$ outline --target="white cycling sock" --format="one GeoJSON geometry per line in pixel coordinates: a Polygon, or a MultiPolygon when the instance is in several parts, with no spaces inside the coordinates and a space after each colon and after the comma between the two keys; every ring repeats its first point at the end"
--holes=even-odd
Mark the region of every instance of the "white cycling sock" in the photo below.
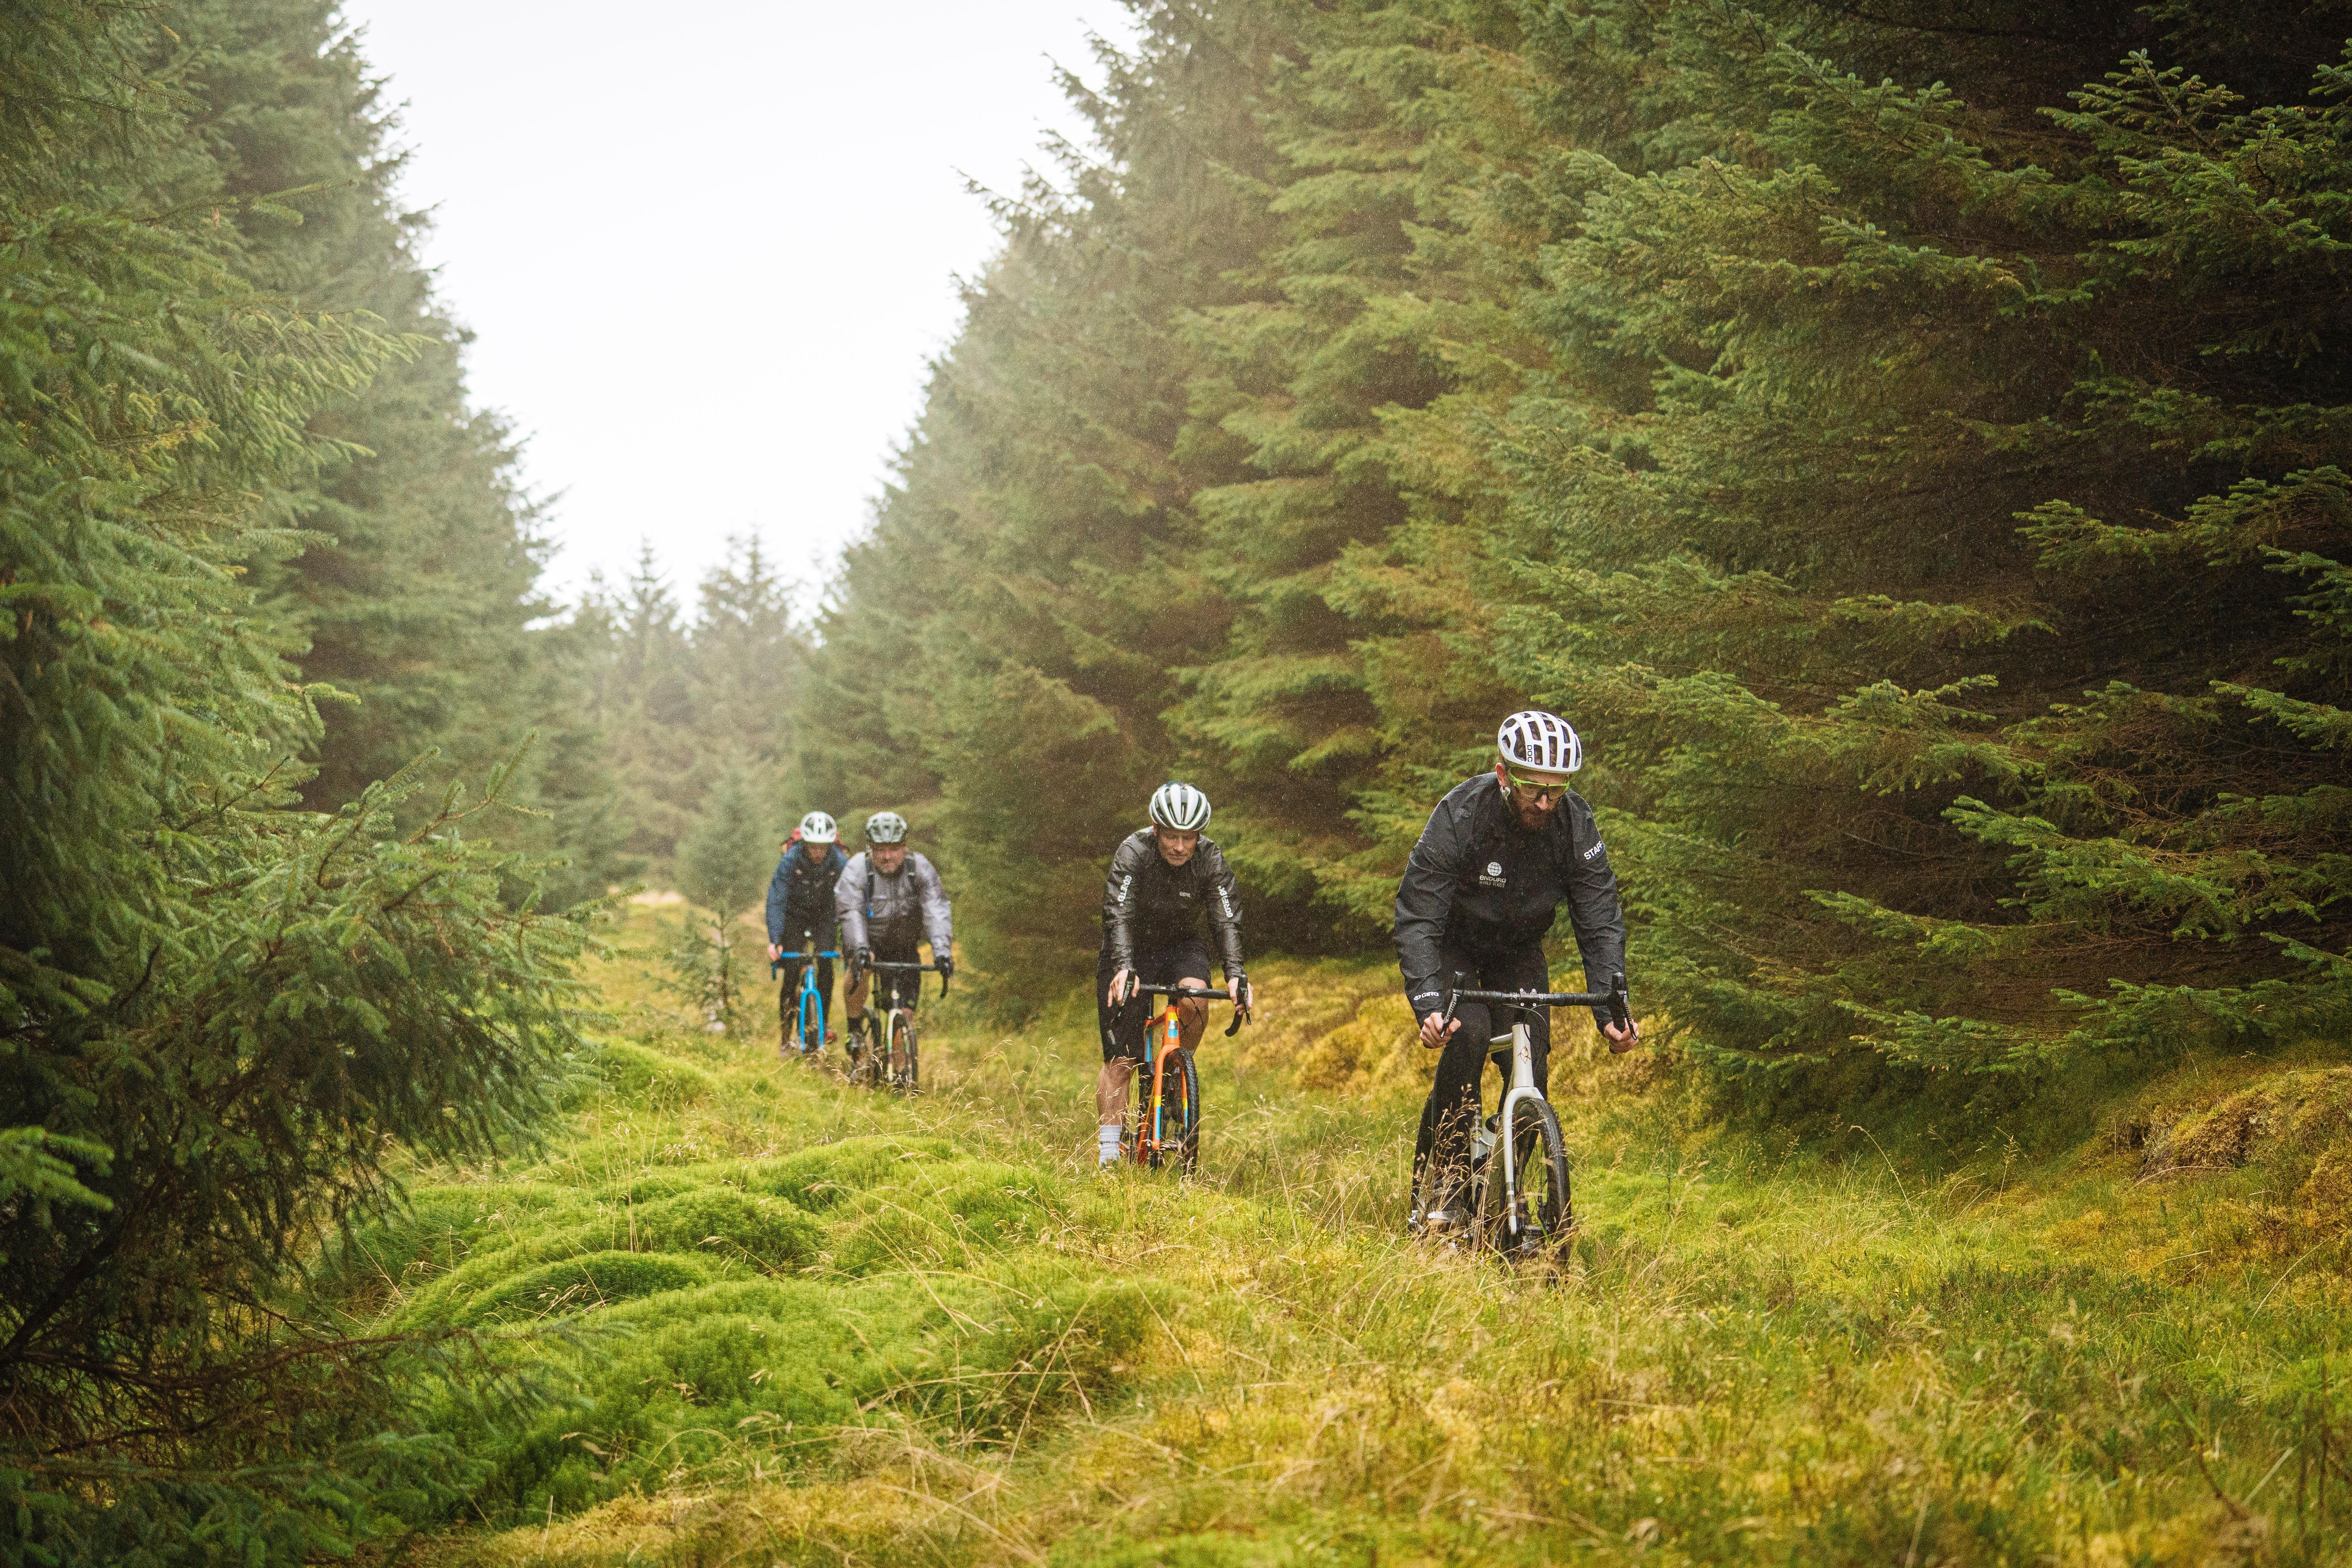
{"type": "Polygon", "coordinates": [[[1115,1163],[1120,1157],[1122,1129],[1121,1125],[1103,1125],[1098,1128],[1098,1164],[1106,1166],[1115,1163]]]}

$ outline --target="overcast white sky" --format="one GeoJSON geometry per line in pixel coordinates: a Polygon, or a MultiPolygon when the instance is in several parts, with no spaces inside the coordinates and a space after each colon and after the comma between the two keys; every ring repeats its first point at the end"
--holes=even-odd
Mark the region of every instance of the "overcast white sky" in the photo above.
{"type": "Polygon", "coordinates": [[[890,5],[720,0],[673,6],[576,0],[346,0],[346,14],[403,110],[406,205],[434,208],[438,227],[427,251],[446,305],[478,335],[467,361],[474,401],[504,411],[527,437],[527,481],[555,500],[551,530],[561,545],[550,584],[568,597],[595,567],[616,580],[648,538],[683,599],[731,533],[758,532],[810,582],[866,522],[892,450],[918,411],[926,360],[948,343],[961,318],[953,276],[977,274],[996,247],[994,227],[962,176],[1011,192],[1049,128],[1079,129],[1051,78],[1051,60],[1098,80],[1087,34],[1129,37],[1118,0],[901,0],[890,5]]]}

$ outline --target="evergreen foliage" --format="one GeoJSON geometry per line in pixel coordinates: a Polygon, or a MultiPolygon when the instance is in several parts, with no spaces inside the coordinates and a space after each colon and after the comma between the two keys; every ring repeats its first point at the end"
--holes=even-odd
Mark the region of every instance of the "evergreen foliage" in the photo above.
{"type": "MultiPolygon", "coordinates": [[[[728,850],[772,866],[772,846],[810,806],[790,806],[782,794],[809,649],[808,632],[793,612],[794,584],[782,576],[756,535],[730,540],[728,556],[699,584],[696,616],[687,622],[648,543],[619,592],[594,584],[572,625],[584,725],[612,784],[613,862],[624,870],[673,879],[697,901],[720,909],[708,895],[730,897],[740,867],[711,882],[715,863],[707,858],[691,872],[681,858],[685,839],[700,827],[719,835],[728,850]]],[[[751,900],[748,893],[725,908],[738,910],[751,900]]]]}
{"type": "Polygon", "coordinates": [[[870,539],[849,554],[810,672],[797,767],[812,787],[937,792],[982,948],[1026,970],[1083,964],[1099,860],[1160,777],[1194,777],[1218,802],[1217,832],[1287,946],[1376,944],[1404,847],[1444,784],[1481,764],[1496,716],[1530,701],[1559,707],[1590,732],[1593,796],[1638,920],[1637,983],[1697,1051],[1727,1070],[1862,1059],[1893,1069],[2038,1071],[2076,1050],[2144,1050],[2188,1034],[2278,1043],[2352,1021],[2346,741],[2348,524],[2341,310],[2352,103],[2341,16],[2327,5],[1874,6],[1443,0],[1298,8],[1267,0],[1214,10],[1141,4],[1142,41],[1086,104],[1105,154],[1001,205],[1008,242],[946,356],[870,539]]]}
{"type": "Polygon", "coordinates": [[[319,309],[271,277],[252,237],[302,216],[234,153],[243,121],[273,121],[276,88],[224,86],[241,71],[323,50],[320,6],[194,6],[156,13],[70,0],[13,6],[0,55],[0,1510],[12,1562],[296,1561],[419,1515],[464,1467],[447,1445],[403,1434],[396,1342],[356,1342],[303,1299],[296,1276],[323,1233],[388,1205],[402,1161],[483,1155],[526,1126],[571,1036],[563,970],[581,947],[582,921],[539,911],[531,865],[476,842],[518,780],[509,766],[478,798],[452,786],[398,821],[419,784],[405,775],[322,811],[299,809],[324,689],[302,682],[303,632],[256,580],[282,581],[321,489],[362,457],[338,411],[429,347],[353,311],[319,309]]]}

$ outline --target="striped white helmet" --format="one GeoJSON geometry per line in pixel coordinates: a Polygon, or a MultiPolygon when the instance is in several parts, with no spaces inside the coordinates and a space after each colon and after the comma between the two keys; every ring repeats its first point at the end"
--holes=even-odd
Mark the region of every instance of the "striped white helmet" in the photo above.
{"type": "Polygon", "coordinates": [[[1178,832],[1197,832],[1205,827],[1212,815],[1211,805],[1205,795],[1190,784],[1171,781],[1160,786],[1150,797],[1149,812],[1151,822],[1162,828],[1178,832]]]}
{"type": "Polygon", "coordinates": [[[1499,755],[1504,763],[1554,773],[1570,773],[1581,768],[1581,742],[1572,727],[1550,712],[1529,710],[1512,714],[1499,727],[1496,742],[1499,755]]]}
{"type": "Polygon", "coordinates": [[[803,842],[824,845],[837,844],[839,834],[835,820],[825,812],[813,811],[803,816],[799,826],[799,834],[803,842]]]}
{"type": "Polygon", "coordinates": [[[865,840],[869,845],[903,843],[909,826],[904,818],[896,812],[887,810],[871,815],[865,825],[865,840]]]}

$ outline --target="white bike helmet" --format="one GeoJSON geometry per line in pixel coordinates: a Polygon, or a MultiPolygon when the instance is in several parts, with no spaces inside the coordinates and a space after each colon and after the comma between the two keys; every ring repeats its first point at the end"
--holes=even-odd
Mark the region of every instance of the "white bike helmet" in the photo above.
{"type": "Polygon", "coordinates": [[[1212,815],[1211,805],[1205,795],[1190,784],[1171,781],[1159,787],[1150,797],[1149,813],[1151,822],[1160,827],[1177,832],[1198,832],[1205,827],[1212,815]]]}
{"type": "Polygon", "coordinates": [[[821,811],[813,811],[804,816],[799,826],[799,833],[803,842],[822,845],[832,845],[838,842],[838,829],[835,820],[829,815],[821,811]]]}
{"type": "Polygon", "coordinates": [[[869,845],[903,843],[908,831],[908,825],[901,816],[893,811],[882,811],[870,816],[865,826],[865,840],[869,845]]]}
{"type": "Polygon", "coordinates": [[[1496,744],[1503,763],[1556,773],[1569,773],[1580,770],[1582,759],[1580,739],[1567,722],[1548,711],[1522,710],[1505,720],[1498,730],[1496,744]]]}

